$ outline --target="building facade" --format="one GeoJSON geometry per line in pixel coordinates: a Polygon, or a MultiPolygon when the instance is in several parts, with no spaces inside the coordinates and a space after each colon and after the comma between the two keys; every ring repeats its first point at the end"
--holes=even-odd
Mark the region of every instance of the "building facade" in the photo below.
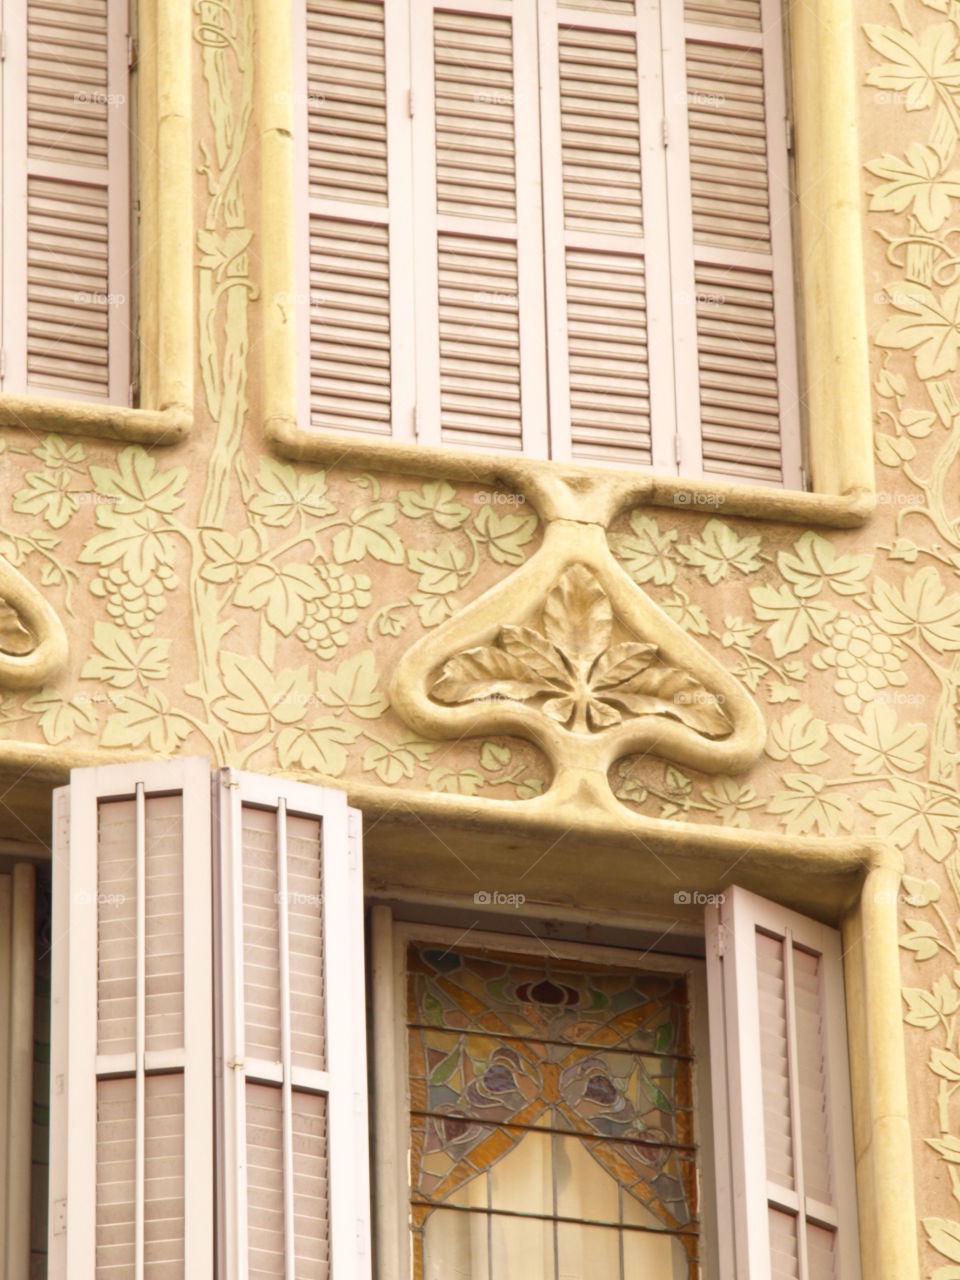
{"type": "Polygon", "coordinates": [[[429,1278],[939,1280],[960,1276],[957,1104],[960,583],[957,202],[960,197],[960,13],[954,1],[662,0],[141,0],[134,5],[3,0],[0,370],[0,1276],[429,1278]]]}

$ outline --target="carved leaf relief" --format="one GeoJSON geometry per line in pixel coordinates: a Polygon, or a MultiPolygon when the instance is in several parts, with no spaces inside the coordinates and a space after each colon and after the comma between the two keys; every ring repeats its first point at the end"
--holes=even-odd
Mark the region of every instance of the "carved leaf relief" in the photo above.
{"type": "Polygon", "coordinates": [[[612,604],[596,577],[582,564],[566,570],[546,596],[540,629],[531,626],[503,625],[495,644],[470,649],[446,662],[431,691],[436,700],[449,704],[501,699],[537,705],[544,714],[574,732],[599,731],[619,724],[626,718],[653,715],[672,717],[707,737],[726,737],[733,727],[719,699],[689,673],[661,662],[654,644],[615,640],[612,604]]]}

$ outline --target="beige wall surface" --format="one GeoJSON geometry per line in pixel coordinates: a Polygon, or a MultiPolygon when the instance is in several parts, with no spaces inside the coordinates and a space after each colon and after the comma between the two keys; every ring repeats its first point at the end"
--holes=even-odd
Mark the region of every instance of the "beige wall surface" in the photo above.
{"type": "Polygon", "coordinates": [[[267,435],[262,349],[271,245],[261,237],[261,102],[253,0],[201,4],[193,27],[195,411],[187,434],[142,445],[48,413],[40,431],[5,413],[0,452],[0,747],[9,835],[25,835],[10,800],[38,824],[40,787],[80,762],[190,752],[259,771],[278,770],[342,784],[367,811],[370,877],[382,889],[432,886],[455,901],[483,886],[518,892],[521,878],[542,900],[640,915],[680,891],[712,891],[738,877],[835,921],[854,900],[865,867],[883,846],[903,855],[902,975],[923,1276],[960,1278],[960,1045],[960,885],[957,744],[960,685],[960,7],[955,0],[861,0],[856,11],[864,247],[877,469],[877,509],[858,529],[806,524],[744,494],[706,485],[678,488],[669,507],[617,499],[617,479],[570,475],[569,482],[470,481],[470,467],[414,450],[401,470],[346,451],[321,463],[283,457],[267,435]]]}

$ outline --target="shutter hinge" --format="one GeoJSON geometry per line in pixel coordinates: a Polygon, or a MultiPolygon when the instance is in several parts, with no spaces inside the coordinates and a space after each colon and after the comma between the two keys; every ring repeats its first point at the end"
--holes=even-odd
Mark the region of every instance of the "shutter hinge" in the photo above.
{"type": "Polygon", "coordinates": [[[414,440],[418,438],[419,425],[418,422],[418,412],[417,407],[415,404],[412,409],[412,432],[414,440]]]}
{"type": "Polygon", "coordinates": [[[669,141],[669,136],[668,123],[666,117],[663,117],[661,123],[661,130],[662,144],[665,149],[668,145],[669,141]]]}
{"type": "Polygon", "coordinates": [[[62,1234],[66,1232],[67,1218],[67,1202],[65,1198],[54,1202],[53,1211],[53,1230],[54,1234],[62,1234]]]}
{"type": "Polygon", "coordinates": [[[235,1058],[237,1059],[231,1059],[227,1061],[226,1066],[231,1069],[243,1072],[245,1069],[245,1064],[243,1059],[235,1058]]]}
{"type": "Polygon", "coordinates": [[[5,349],[0,348],[0,383],[2,383],[6,375],[6,353],[5,349]]]}
{"type": "Polygon", "coordinates": [[[127,36],[127,49],[128,69],[133,70],[137,64],[137,58],[138,52],[136,39],[131,36],[127,36]]]}
{"type": "Polygon", "coordinates": [[[407,91],[408,113],[409,117],[413,119],[415,108],[413,88],[412,88],[407,91]]]}
{"type": "Polygon", "coordinates": [[[4,29],[0,29],[0,62],[6,58],[6,34],[4,29]]]}
{"type": "Polygon", "coordinates": [[[794,125],[792,120],[788,116],[785,120],[786,147],[787,153],[792,153],[794,149],[794,125]]]}
{"type": "Polygon", "coordinates": [[[726,926],[719,922],[715,935],[716,943],[716,953],[718,958],[723,958],[726,951],[726,926]]]}
{"type": "Polygon", "coordinates": [[[679,468],[682,463],[683,454],[682,451],[682,439],[680,433],[676,433],[674,438],[675,450],[675,462],[679,468]]]}

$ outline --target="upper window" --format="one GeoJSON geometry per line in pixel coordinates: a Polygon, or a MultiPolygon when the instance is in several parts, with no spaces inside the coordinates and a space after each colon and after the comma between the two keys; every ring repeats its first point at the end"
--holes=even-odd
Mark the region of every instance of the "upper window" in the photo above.
{"type": "Polygon", "coordinates": [[[800,444],[782,21],[776,0],[651,4],[638,0],[557,5],[556,0],[306,0],[297,63],[299,316],[309,315],[310,342],[300,350],[299,418],[316,426],[579,461],[627,463],[690,476],[711,475],[800,487],[800,444]]]}
{"type": "Polygon", "coordinates": [[[2,297],[0,301],[0,385],[5,392],[61,396],[125,405],[130,397],[129,90],[127,7],[112,0],[87,0],[81,7],[44,0],[5,0],[2,17],[6,48],[2,71],[2,297]]]}

